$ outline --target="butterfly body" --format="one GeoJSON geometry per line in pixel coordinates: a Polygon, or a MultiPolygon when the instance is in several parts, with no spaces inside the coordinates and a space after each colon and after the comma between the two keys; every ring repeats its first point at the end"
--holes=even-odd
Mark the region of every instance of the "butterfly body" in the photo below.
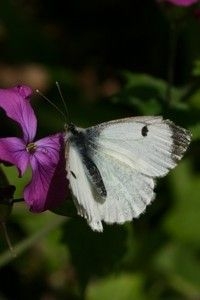
{"type": "Polygon", "coordinates": [[[175,167],[177,163],[182,157],[190,142],[190,133],[186,130],[176,125],[172,122],[168,120],[163,120],[162,117],[134,117],[124,119],[116,120],[104,123],[85,129],[79,128],[72,124],[69,125],[66,134],[66,143],[67,173],[78,214],[84,217],[93,230],[99,231],[103,231],[102,221],[110,224],[115,223],[123,223],[137,217],[144,211],[146,207],[155,197],[154,189],[155,183],[155,178],[165,176],[169,170],[175,167]]]}

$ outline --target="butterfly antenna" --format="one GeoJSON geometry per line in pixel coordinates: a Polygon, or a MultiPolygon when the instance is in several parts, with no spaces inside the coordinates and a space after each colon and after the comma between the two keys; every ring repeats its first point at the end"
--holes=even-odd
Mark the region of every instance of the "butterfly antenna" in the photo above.
{"type": "Polygon", "coordinates": [[[59,109],[57,105],[54,103],[48,98],[40,91],[37,89],[36,88],[36,93],[38,94],[50,104],[64,117],[65,122],[67,122],[67,120],[66,116],[61,109],[59,109]]]}
{"type": "Polygon", "coordinates": [[[61,99],[66,113],[66,117],[64,118],[68,119],[69,123],[70,123],[69,111],[64,98],[59,84],[56,80],[56,85],[61,99]]]}

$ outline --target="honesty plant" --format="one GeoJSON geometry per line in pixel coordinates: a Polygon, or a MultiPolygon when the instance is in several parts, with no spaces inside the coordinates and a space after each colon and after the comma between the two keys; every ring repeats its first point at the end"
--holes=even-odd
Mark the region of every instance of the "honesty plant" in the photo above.
{"type": "Polygon", "coordinates": [[[39,212],[59,206],[66,196],[67,192],[67,186],[65,170],[64,153],[64,142],[62,133],[55,134],[41,139],[37,141],[34,141],[37,127],[37,120],[29,100],[32,93],[32,90],[27,86],[18,86],[10,89],[0,89],[0,107],[6,112],[7,116],[17,122],[21,127],[23,133],[22,137],[12,137],[0,138],[0,160],[8,162],[16,166],[19,172],[19,176],[22,176],[29,166],[31,167],[32,173],[32,178],[30,182],[24,189],[24,199],[32,212],[39,212]]]}
{"type": "Polygon", "coordinates": [[[163,0],[161,1],[169,2],[175,5],[180,6],[189,6],[193,4],[198,2],[200,0],[163,0]]]}

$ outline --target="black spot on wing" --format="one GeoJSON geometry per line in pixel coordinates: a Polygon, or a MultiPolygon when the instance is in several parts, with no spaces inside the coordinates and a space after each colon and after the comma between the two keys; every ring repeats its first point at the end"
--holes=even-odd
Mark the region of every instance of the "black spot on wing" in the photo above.
{"type": "Polygon", "coordinates": [[[143,125],[141,132],[142,136],[146,137],[149,130],[148,129],[147,125],[145,125],[144,127],[143,125]]]}
{"type": "Polygon", "coordinates": [[[167,121],[167,122],[172,133],[172,138],[173,142],[172,147],[172,159],[176,162],[178,162],[180,160],[187,149],[191,141],[191,132],[181,127],[177,126],[172,122],[168,120],[167,121]]]}
{"type": "Polygon", "coordinates": [[[74,172],[70,170],[70,172],[75,179],[77,178],[74,172]]]}

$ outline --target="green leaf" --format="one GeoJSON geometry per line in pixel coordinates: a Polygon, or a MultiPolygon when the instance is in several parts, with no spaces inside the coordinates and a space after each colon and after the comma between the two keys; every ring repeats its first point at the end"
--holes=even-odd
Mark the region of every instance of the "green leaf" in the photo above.
{"type": "Polygon", "coordinates": [[[200,60],[196,60],[194,63],[194,67],[192,73],[193,76],[200,76],[200,60]]]}
{"type": "Polygon", "coordinates": [[[166,284],[170,286],[175,290],[188,299],[199,299],[200,295],[200,275],[199,260],[190,247],[185,246],[182,244],[175,243],[177,244],[169,244],[165,246],[155,258],[154,263],[157,270],[165,276],[165,280],[166,284]]]}
{"type": "Polygon", "coordinates": [[[12,204],[10,200],[14,199],[13,198],[13,195],[15,191],[15,186],[9,184],[9,182],[5,173],[1,167],[0,170],[0,222],[5,222],[8,218],[11,213],[12,209],[12,204]]]}
{"type": "Polygon", "coordinates": [[[192,134],[192,140],[195,141],[200,139],[200,123],[198,123],[194,125],[189,128],[192,134]]]}
{"type": "MultiPolygon", "coordinates": [[[[157,78],[147,74],[139,74],[128,72],[126,70],[125,74],[127,81],[126,88],[134,88],[136,92],[138,92],[139,93],[141,97],[140,98],[145,100],[155,98],[162,101],[166,102],[166,92],[168,83],[164,80],[157,78]]],[[[183,90],[178,88],[172,87],[172,98],[174,102],[178,100],[180,100],[181,95],[182,97],[183,90]]]]}
{"type": "Polygon", "coordinates": [[[127,245],[127,231],[125,226],[119,226],[115,225],[109,226],[104,224],[104,230],[103,234],[91,230],[86,221],[86,220],[80,217],[72,219],[68,221],[64,227],[64,231],[63,240],[65,244],[67,243],[73,265],[74,265],[79,281],[80,290],[84,290],[89,280],[94,276],[98,276],[106,274],[115,270],[119,267],[120,263],[123,258],[126,251],[127,245]]]}
{"type": "Polygon", "coordinates": [[[171,174],[171,196],[173,197],[174,201],[173,207],[166,217],[165,224],[165,228],[170,235],[175,239],[177,239],[182,242],[190,244],[192,246],[200,247],[200,207],[199,189],[200,183],[200,173],[193,173],[191,161],[185,159],[179,165],[171,174]]]}
{"type": "Polygon", "coordinates": [[[192,108],[195,109],[196,109],[200,110],[200,100],[199,102],[200,96],[200,91],[199,86],[198,84],[198,88],[193,90],[191,94],[187,100],[192,108]]]}
{"type": "Polygon", "coordinates": [[[18,173],[18,172],[15,166],[11,166],[7,167],[2,165],[2,169],[8,179],[9,182],[16,187],[15,193],[14,194],[14,198],[19,198],[23,197],[23,190],[25,186],[26,186],[29,181],[31,176],[31,172],[30,170],[26,171],[23,177],[19,178],[18,173]]]}
{"type": "Polygon", "coordinates": [[[115,276],[105,277],[104,279],[92,282],[88,287],[86,295],[86,299],[89,300],[110,300],[111,298],[117,300],[126,300],[135,299],[140,300],[147,299],[144,297],[143,288],[143,277],[139,274],[121,274],[117,276],[115,276]]]}
{"type": "MultiPolygon", "coordinates": [[[[160,114],[163,110],[167,103],[167,91],[168,85],[166,81],[159,79],[147,74],[140,74],[132,73],[124,70],[123,74],[126,82],[124,87],[121,93],[113,98],[113,101],[123,102],[137,109],[139,113],[149,115],[156,114],[160,114]]],[[[169,105],[174,105],[179,107],[182,109],[183,105],[185,108],[185,105],[176,104],[180,102],[181,98],[184,94],[184,89],[179,88],[171,87],[171,91],[172,97],[173,102],[169,105]]]]}

